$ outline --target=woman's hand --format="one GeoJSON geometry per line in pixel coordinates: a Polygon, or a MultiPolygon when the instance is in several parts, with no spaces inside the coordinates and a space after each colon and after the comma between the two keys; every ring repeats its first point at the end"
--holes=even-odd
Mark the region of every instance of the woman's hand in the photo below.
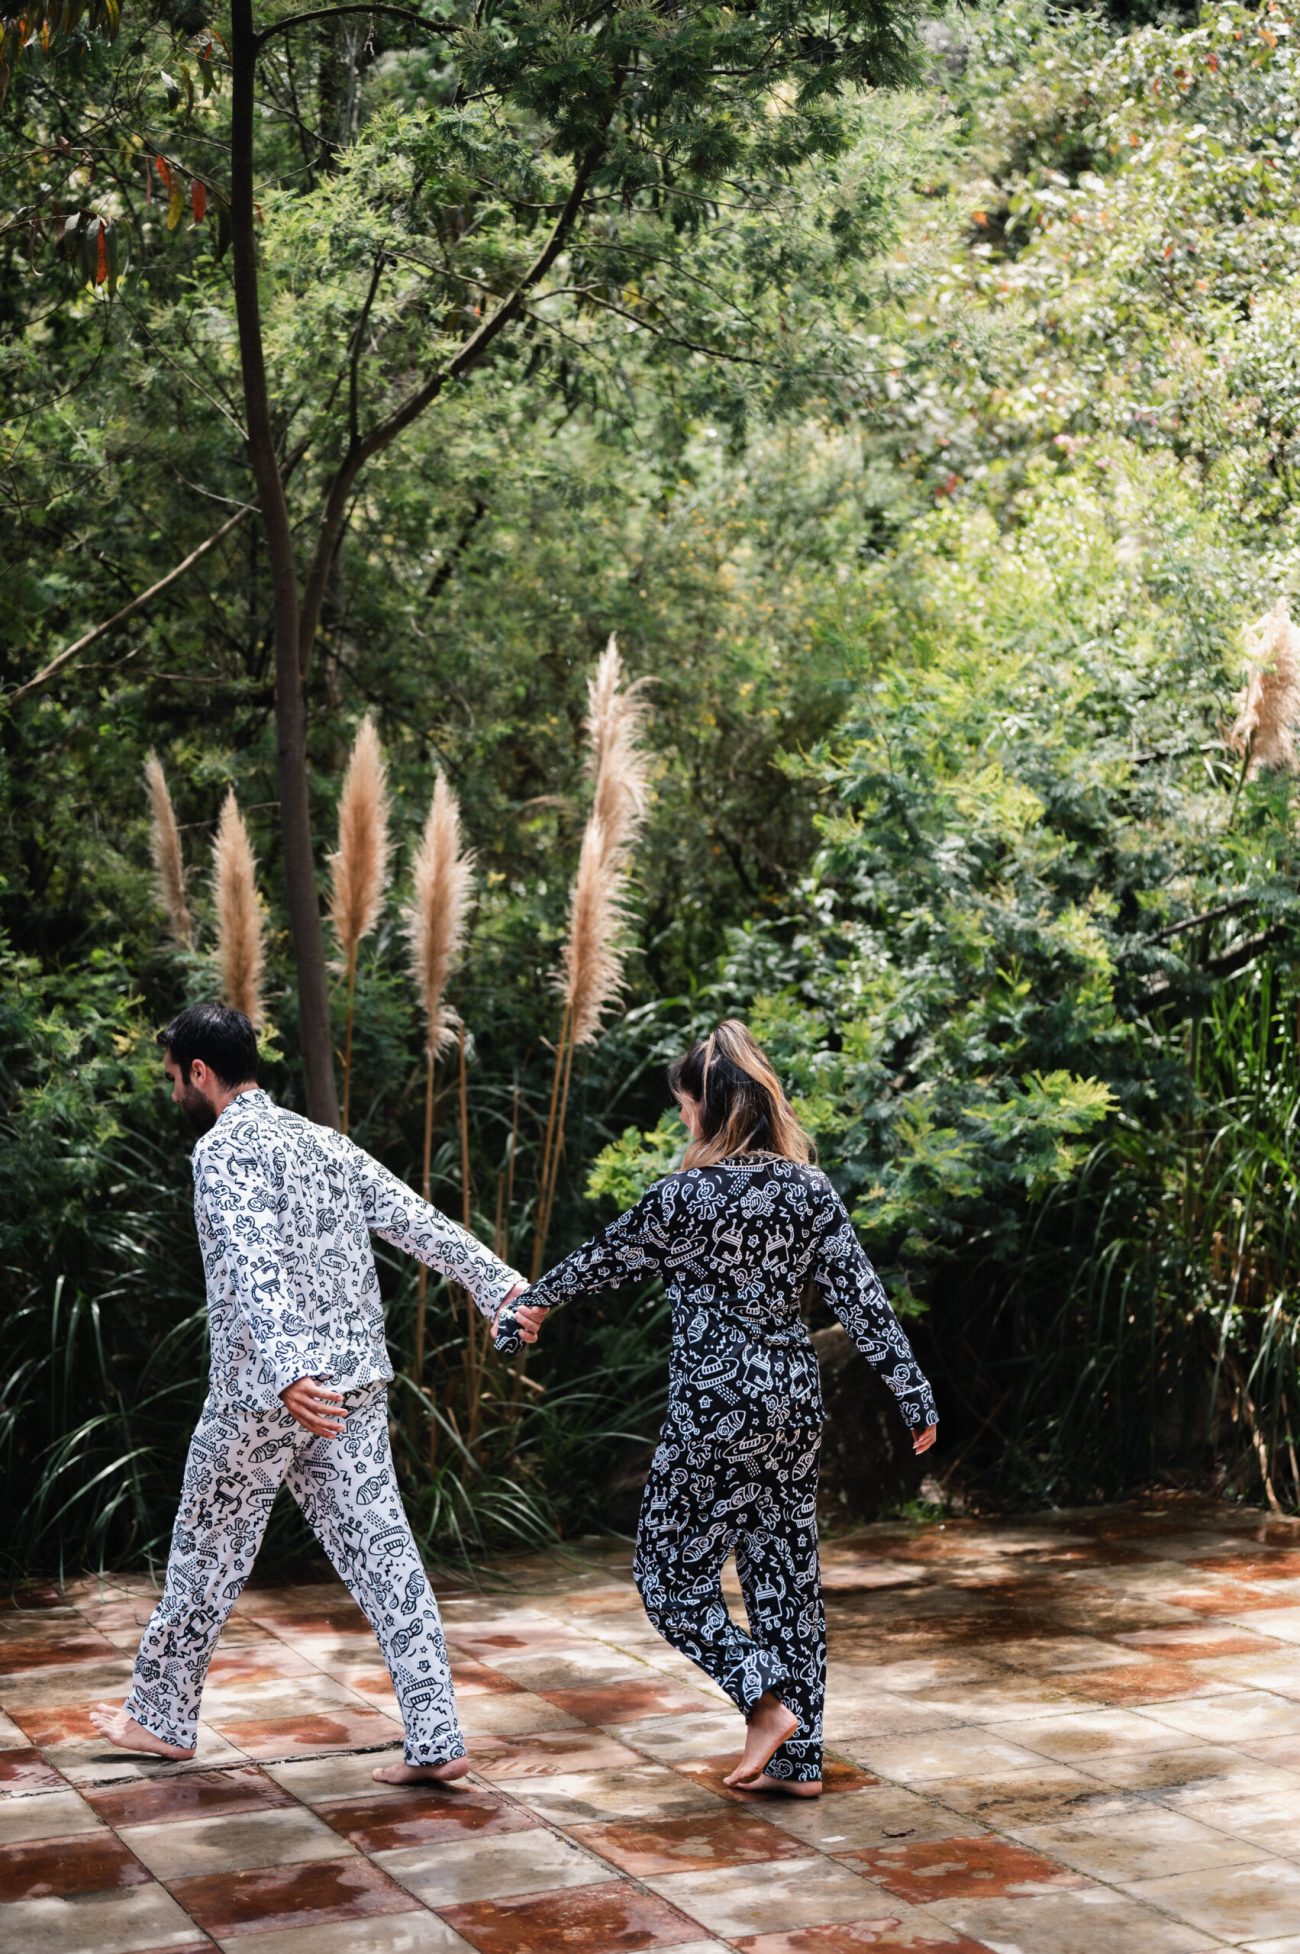
{"type": "Polygon", "coordinates": [[[534,1343],[548,1310],[545,1306],[522,1305],[517,1309],[512,1308],[516,1298],[526,1292],[528,1285],[520,1283],[508,1293],[499,1306],[492,1320],[492,1330],[494,1337],[498,1336],[501,1315],[510,1308],[516,1332],[523,1343],[534,1343]]]}
{"type": "Polygon", "coordinates": [[[913,1442],[914,1453],[919,1455],[931,1449],[937,1441],[938,1424],[932,1424],[915,1434],[913,1442]]]}
{"type": "Polygon", "coordinates": [[[343,1394],[311,1377],[305,1377],[288,1386],[279,1394],[285,1407],[299,1424],[315,1435],[332,1438],[342,1434],[346,1417],[343,1394]]]}

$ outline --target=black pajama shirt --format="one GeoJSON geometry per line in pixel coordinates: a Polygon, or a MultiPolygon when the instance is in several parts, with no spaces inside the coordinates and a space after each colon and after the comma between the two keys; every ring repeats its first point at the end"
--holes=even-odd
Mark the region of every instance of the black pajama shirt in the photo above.
{"type": "Polygon", "coordinates": [[[770,1775],[806,1782],[820,1777],[825,1666],[825,1626],[819,1577],[816,1501],[823,1405],[817,1359],[800,1307],[810,1283],[818,1284],[840,1322],[895,1396],[906,1425],[917,1430],[937,1420],[931,1390],[836,1191],[821,1170],[777,1156],[752,1154],[668,1175],[635,1205],[536,1282],[498,1321],[498,1347],[515,1349],[514,1307],[553,1307],[572,1298],[662,1276],[673,1308],[668,1409],[645,1489],[636,1545],[635,1578],[650,1619],[666,1640],[696,1661],[745,1713],[770,1689],[799,1716],[799,1730],[767,1766],[770,1775]],[[733,1550],[749,1621],[747,1634],[728,1615],[721,1586],[722,1569],[733,1550]]]}

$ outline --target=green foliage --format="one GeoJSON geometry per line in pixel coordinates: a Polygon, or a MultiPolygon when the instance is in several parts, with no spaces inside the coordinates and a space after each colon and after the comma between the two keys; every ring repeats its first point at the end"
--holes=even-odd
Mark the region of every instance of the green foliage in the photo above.
{"type": "MultiPolygon", "coordinates": [[[[656,806],[639,858],[627,1012],[576,1077],[553,1248],[569,1247],[681,1158],[661,1067],[719,1015],[744,1014],[769,1049],[935,1374],[950,1451],[1007,1497],[1090,1497],[1173,1471],[1295,1501],[1292,1177],[1299,868],[1290,777],[1247,780],[1227,738],[1240,686],[1240,631],[1296,585],[1300,403],[1294,274],[1300,76],[1295,9],[1002,6],[954,10],[926,28],[919,86],[855,95],[852,74],[897,81],[907,55],[894,9],[839,8],[824,48],[803,9],[574,12],[518,4],[447,46],[395,22],[335,22],[266,42],[257,160],[269,362],[294,519],[303,531],[345,444],[441,365],[533,259],[622,75],[630,75],[582,224],[489,363],[376,461],[353,497],[307,678],[315,807],[324,836],[356,720],[373,708],[392,764],[399,896],[436,764],[458,787],[481,878],[469,958],[453,999],[469,1026],[469,1190],[445,1077],[436,1133],[435,1197],[526,1261],[557,1011],[552,988],[586,794],[581,733],[586,673],[610,629],[651,687],[656,806]],[[354,391],[345,354],[374,280],[354,391]],[[770,27],[762,89],[739,72],[770,27]],[[731,62],[709,95],[702,50],[731,62]]],[[[0,853],[7,921],[1,1234],[16,1330],[0,1428],[6,1467],[36,1488],[10,1550],[23,1565],[155,1552],[202,1366],[184,1153],[154,1100],[152,1029],[185,993],[212,988],[203,856],[227,784],[247,806],[269,897],[275,1051],[296,1046],[279,885],[266,567],[250,524],[155,602],[0,717],[6,771],[0,853]],[[201,949],[187,961],[161,945],[138,773],[156,745],[177,798],[201,949]]],[[[193,53],[203,23],[138,16],[132,45],[88,40],[79,70],[25,58],[11,90],[0,365],[14,417],[0,482],[17,548],[4,586],[6,678],[16,684],[199,543],[248,493],[220,214],[227,105],[220,59],[193,53]],[[119,230],[114,294],[98,283],[97,224],[119,230]],[[71,223],[67,256],[35,219],[56,196],[71,223]],[[66,149],[113,108],[114,140],[66,149]]],[[[658,1415],[664,1305],[616,1297],[557,1314],[522,1386],[494,1376],[473,1449],[435,1394],[398,1393],[407,1483],[429,1541],[462,1555],[598,1522],[601,1494],[658,1415]]],[[[392,900],[358,972],[357,1134],[402,1173],[419,1174],[422,1034],[392,900]]],[[[412,1348],[413,1276],[385,1263],[395,1352],[412,1348]]],[[[460,1364],[460,1321],[434,1297],[437,1376],[460,1364]]]]}

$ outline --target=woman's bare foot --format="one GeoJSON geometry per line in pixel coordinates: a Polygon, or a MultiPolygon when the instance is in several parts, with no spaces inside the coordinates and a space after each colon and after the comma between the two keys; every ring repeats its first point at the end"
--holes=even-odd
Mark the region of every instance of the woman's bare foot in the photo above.
{"type": "Polygon", "coordinates": [[[746,1741],[740,1762],[722,1781],[728,1786],[743,1786],[746,1780],[759,1778],[775,1753],[799,1728],[798,1718],[769,1690],[763,1694],[748,1715],[746,1741]]]}
{"type": "Polygon", "coordinates": [[[468,1757],[462,1757],[442,1763],[413,1765],[403,1761],[376,1767],[371,1774],[376,1781],[397,1785],[424,1783],[449,1783],[466,1775],[470,1768],[468,1757]]]}
{"type": "Polygon", "coordinates": [[[196,1753],[193,1747],[188,1749],[169,1743],[143,1728],[124,1708],[101,1702],[90,1711],[89,1716],[96,1729],[113,1744],[125,1750],[159,1756],[170,1761],[190,1760],[196,1753]]]}
{"type": "Polygon", "coordinates": [[[782,1779],[764,1774],[752,1780],[740,1782],[736,1788],[747,1791],[772,1793],[798,1798],[820,1797],[823,1788],[821,1779],[805,1781],[782,1779]]]}

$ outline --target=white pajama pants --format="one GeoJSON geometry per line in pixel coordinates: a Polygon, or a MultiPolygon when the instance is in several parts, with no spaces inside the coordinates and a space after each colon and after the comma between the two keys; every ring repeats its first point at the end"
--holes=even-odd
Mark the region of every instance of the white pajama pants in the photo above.
{"type": "Polygon", "coordinates": [[[252,1570],[276,1494],[285,1483],[372,1627],[388,1666],[405,1726],[405,1759],[411,1763],[439,1763],[464,1755],[439,1611],[402,1505],[389,1444],[386,1386],[380,1382],[345,1395],[346,1422],[342,1436],[327,1439],[307,1432],[283,1407],[247,1411],[207,1399],[190,1446],[162,1596],[142,1637],[126,1708],[139,1724],[167,1742],[194,1747],[205,1675],[222,1627],[252,1570]]]}

